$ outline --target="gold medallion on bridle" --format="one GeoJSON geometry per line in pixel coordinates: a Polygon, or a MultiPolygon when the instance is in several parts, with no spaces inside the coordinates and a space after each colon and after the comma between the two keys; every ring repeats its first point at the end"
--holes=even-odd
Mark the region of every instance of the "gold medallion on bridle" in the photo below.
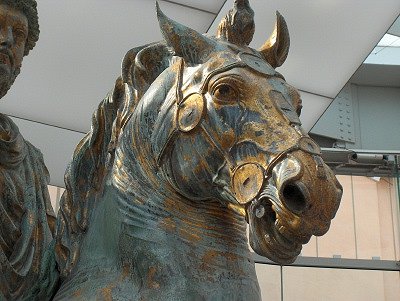
{"type": "Polygon", "coordinates": [[[243,205],[246,204],[255,198],[260,192],[263,184],[264,178],[264,169],[260,165],[253,163],[247,163],[238,167],[234,172],[232,178],[232,188],[238,202],[243,205]]]}
{"type": "Polygon", "coordinates": [[[201,121],[203,115],[204,107],[204,100],[201,94],[196,93],[190,95],[186,97],[178,107],[177,118],[179,130],[183,132],[188,132],[194,129],[201,121]]]}

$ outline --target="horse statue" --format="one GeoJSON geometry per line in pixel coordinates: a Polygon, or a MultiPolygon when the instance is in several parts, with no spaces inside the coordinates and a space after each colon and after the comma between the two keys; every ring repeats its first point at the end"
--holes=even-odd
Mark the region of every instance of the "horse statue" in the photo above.
{"type": "Polygon", "coordinates": [[[258,51],[249,47],[254,31],[254,14],[247,0],[238,0],[220,24],[216,37],[203,35],[168,18],[157,5],[157,15],[164,40],[132,49],[126,55],[122,64],[122,75],[117,80],[114,88],[100,104],[92,119],[92,130],[78,145],[66,173],[66,191],[63,196],[57,222],[55,249],[61,282],[52,300],[261,300],[260,291],[246,233],[248,223],[250,245],[256,253],[282,264],[293,262],[312,235],[323,235],[327,231],[340,203],[342,189],[331,170],[322,162],[320,149],[301,127],[299,116],[302,107],[300,95],[275,69],[285,61],[289,47],[289,33],[284,19],[278,12],[274,33],[258,51]]]}

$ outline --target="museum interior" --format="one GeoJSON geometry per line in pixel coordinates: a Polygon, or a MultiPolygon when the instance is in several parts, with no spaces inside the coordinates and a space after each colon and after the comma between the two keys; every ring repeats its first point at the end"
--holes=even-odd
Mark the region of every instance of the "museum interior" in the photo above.
{"type": "MultiPolygon", "coordinates": [[[[400,291],[400,18],[400,0],[362,1],[328,0],[324,1],[252,0],[251,5],[255,13],[256,30],[251,46],[255,48],[260,47],[272,31],[277,10],[285,17],[290,33],[290,50],[286,62],[277,69],[300,93],[303,107],[300,119],[304,128],[321,147],[323,160],[332,168],[343,188],[343,197],[339,209],[328,233],[321,237],[313,236],[294,263],[282,266],[254,253],[256,269],[263,300],[278,301],[316,300],[383,301],[399,301],[400,291]]],[[[76,146],[90,129],[92,115],[98,105],[112,88],[121,71],[121,61],[127,51],[134,47],[163,39],[159,29],[153,0],[66,0],[62,1],[38,0],[40,37],[36,47],[24,60],[21,73],[10,90],[0,103],[0,111],[8,116],[16,123],[24,137],[41,150],[51,178],[49,188],[53,209],[58,212],[60,198],[65,188],[64,173],[76,146]]],[[[232,6],[233,0],[159,0],[160,7],[169,17],[202,33],[215,34],[219,22],[232,6]]]]}

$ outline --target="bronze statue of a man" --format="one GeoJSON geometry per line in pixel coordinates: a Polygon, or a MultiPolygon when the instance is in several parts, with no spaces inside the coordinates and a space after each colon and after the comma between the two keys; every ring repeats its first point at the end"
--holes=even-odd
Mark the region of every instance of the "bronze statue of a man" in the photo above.
{"type": "MultiPolygon", "coordinates": [[[[49,174],[45,166],[41,152],[22,137],[17,126],[10,118],[0,113],[0,300],[45,300],[50,298],[51,291],[57,280],[57,276],[50,249],[55,221],[55,216],[51,205],[47,186],[49,182],[49,174]]],[[[4,96],[13,83],[20,70],[23,58],[35,45],[39,36],[39,28],[36,0],[0,0],[0,99],[4,96]]]]}

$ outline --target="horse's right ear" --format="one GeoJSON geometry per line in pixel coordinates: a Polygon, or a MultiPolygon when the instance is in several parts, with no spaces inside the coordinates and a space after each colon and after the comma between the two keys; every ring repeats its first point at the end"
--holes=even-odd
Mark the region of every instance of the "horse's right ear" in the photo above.
{"type": "Polygon", "coordinates": [[[167,17],[161,10],[159,7],[158,2],[156,2],[157,15],[161,32],[162,32],[163,36],[166,41],[168,46],[173,48],[177,56],[183,57],[188,64],[195,64],[204,63],[212,52],[217,51],[220,46],[213,40],[208,38],[194,30],[176,22],[167,17]]]}
{"type": "Polygon", "coordinates": [[[278,67],[282,65],[286,59],[289,51],[290,42],[290,38],[288,28],[285,19],[277,10],[276,15],[276,22],[274,31],[270,37],[259,50],[259,51],[263,56],[266,61],[274,68],[278,67]]]}

